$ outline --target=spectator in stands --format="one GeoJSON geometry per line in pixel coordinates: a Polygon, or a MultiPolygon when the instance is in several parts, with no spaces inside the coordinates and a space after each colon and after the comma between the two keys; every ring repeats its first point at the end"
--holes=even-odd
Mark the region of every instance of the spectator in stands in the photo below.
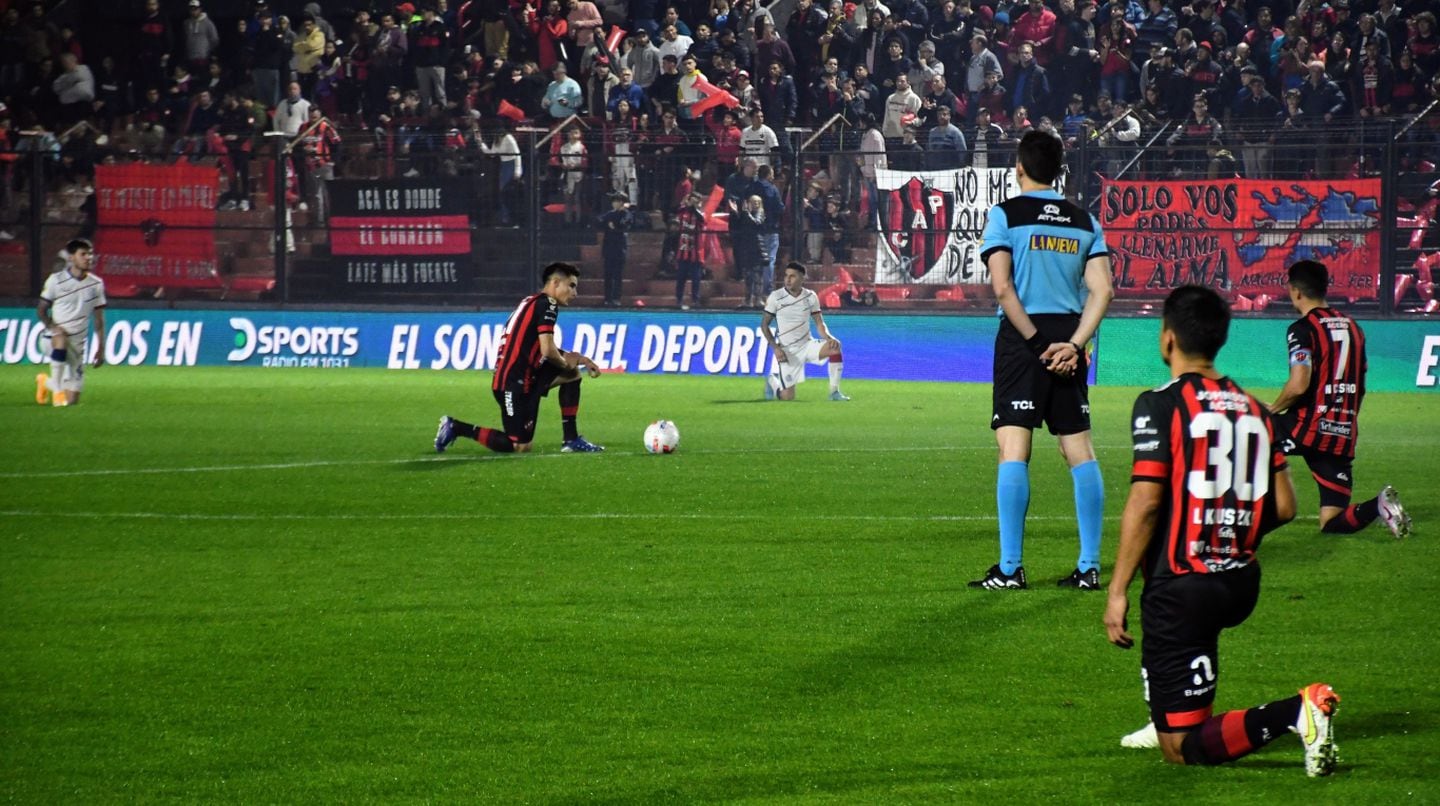
{"type": "Polygon", "coordinates": [[[849,25],[844,10],[845,0],[830,0],[827,12],[827,17],[824,28],[818,39],[820,45],[819,56],[822,62],[834,59],[840,64],[848,66],[853,62],[852,55],[855,44],[855,32],[849,25]]]}
{"type": "Polygon", "coordinates": [[[1272,43],[1285,40],[1285,33],[1274,25],[1271,8],[1267,5],[1262,5],[1257,12],[1255,23],[1244,35],[1243,40],[1250,48],[1251,57],[1262,75],[1269,75],[1273,74],[1272,43]]]}
{"type": "Polygon", "coordinates": [[[759,231],[764,249],[765,261],[762,277],[762,285],[766,290],[773,288],[775,260],[779,250],[781,222],[786,209],[780,192],[774,183],[775,171],[772,165],[761,163],[757,168],[752,190],[753,194],[761,198],[764,217],[759,226],[759,231]]]}
{"type": "Polygon", "coordinates": [[[741,131],[740,144],[742,154],[755,160],[758,165],[769,165],[774,154],[779,151],[780,143],[776,134],[766,123],[766,117],[763,107],[755,106],[750,111],[750,126],[741,131]]]}
{"type": "Polygon", "coordinates": [[[852,77],[855,84],[855,96],[867,112],[876,117],[884,117],[884,103],[888,95],[880,90],[871,79],[867,68],[862,64],[857,64],[852,71],[852,77]]]}
{"type": "Polygon", "coordinates": [[[1063,95],[1079,93],[1089,102],[1095,98],[1099,59],[1097,28],[1093,21],[1096,15],[1095,0],[1083,0],[1077,8],[1075,0],[1061,0],[1057,34],[1054,43],[1055,53],[1049,66],[1051,73],[1063,79],[1055,89],[1063,95]]]}
{"type": "Polygon", "coordinates": [[[970,36],[970,55],[967,62],[965,88],[968,96],[967,117],[972,120],[979,105],[980,93],[986,89],[986,74],[993,74],[997,81],[1003,70],[1000,60],[988,49],[988,39],[984,33],[976,32],[970,36]]]}
{"type": "Polygon", "coordinates": [[[662,59],[666,56],[676,56],[677,62],[690,52],[693,41],[691,37],[681,35],[674,24],[664,26],[661,32],[661,40],[658,49],[662,59]]]}
{"type": "Polygon", "coordinates": [[[901,74],[896,77],[895,90],[886,100],[885,109],[885,116],[882,127],[882,133],[892,145],[904,136],[902,118],[917,115],[922,107],[922,99],[910,88],[908,76],[901,74]]]}
{"type": "Polygon", "coordinates": [[[206,69],[220,42],[218,31],[214,24],[202,9],[200,0],[189,0],[188,6],[189,14],[182,27],[183,45],[186,59],[192,73],[198,73],[206,69]]]}
{"type": "Polygon", "coordinates": [[[887,167],[885,140],[880,130],[874,126],[874,115],[868,112],[861,114],[857,124],[861,131],[860,141],[855,156],[856,163],[861,176],[861,186],[859,190],[859,210],[866,220],[862,223],[868,226],[877,222],[877,170],[887,167]]]}
{"type": "Polygon", "coordinates": [[[1205,176],[1208,160],[1202,149],[1213,140],[1221,138],[1222,126],[1209,112],[1208,103],[1203,95],[1197,94],[1193,100],[1191,112],[1166,140],[1167,154],[1171,157],[1172,175],[1178,178],[1200,178],[1205,176]]]}
{"type": "Polygon", "coordinates": [[[407,35],[408,48],[422,105],[427,109],[433,105],[446,103],[446,92],[444,84],[445,69],[450,60],[450,31],[438,17],[436,9],[427,3],[421,10],[422,20],[411,26],[407,35]]]}
{"type": "Polygon", "coordinates": [[[542,103],[552,121],[559,122],[581,111],[583,100],[581,88],[575,80],[569,77],[565,62],[557,62],[553,70],[553,79],[548,86],[542,103]]]}
{"type": "Polygon", "coordinates": [[[644,114],[649,107],[644,90],[635,83],[633,68],[624,65],[619,71],[618,83],[611,88],[606,105],[608,116],[613,119],[616,108],[622,98],[627,101],[631,110],[638,116],[644,114]]]}
{"type": "Polygon", "coordinates": [[[1347,101],[1343,91],[1337,83],[1329,79],[1325,72],[1325,64],[1319,60],[1313,60],[1308,65],[1308,78],[1300,88],[1302,108],[1310,120],[1329,124],[1345,113],[1347,101]]]}
{"type": "Polygon", "coordinates": [[[1275,136],[1275,154],[1274,165],[1277,178],[1296,179],[1309,179],[1313,163],[1309,155],[1316,150],[1309,119],[1302,106],[1301,90],[1297,89],[1286,90],[1284,97],[1285,109],[1279,115],[1279,127],[1275,136]]]}
{"type": "Polygon", "coordinates": [[[1406,48],[1412,55],[1421,72],[1432,77],[1440,73],[1440,33],[1437,33],[1437,24],[1435,12],[1426,10],[1414,16],[1414,33],[1409,36],[1406,48]]]}
{"type": "Polygon", "coordinates": [[[1156,87],[1161,102],[1166,110],[1166,117],[1177,118],[1182,117],[1188,110],[1193,95],[1187,95],[1190,83],[1188,78],[1174,65],[1173,54],[1169,48],[1157,48],[1153,53],[1153,57],[1142,70],[1141,85],[1156,87]]]}
{"type": "Polygon", "coordinates": [[[939,124],[938,113],[942,110],[948,110],[954,118],[958,118],[962,107],[960,100],[947,86],[945,76],[936,74],[929,79],[919,113],[919,124],[922,129],[928,129],[939,124]]]}
{"type": "Polygon", "coordinates": [[[1133,49],[1135,59],[1142,62],[1151,58],[1152,52],[1158,48],[1168,46],[1174,39],[1178,26],[1177,18],[1173,10],[1166,6],[1163,0],[1147,0],[1148,12],[1136,26],[1137,36],[1133,49]]]}
{"type": "Polygon", "coordinates": [[[566,139],[559,151],[559,159],[563,177],[565,202],[564,219],[566,223],[578,223],[582,220],[583,206],[581,197],[584,176],[589,167],[589,157],[588,150],[583,142],[583,133],[579,126],[571,126],[566,133],[566,139]]]}
{"type": "Polygon", "coordinates": [[[913,61],[911,69],[908,75],[912,88],[927,88],[931,85],[930,80],[936,76],[945,77],[945,65],[936,58],[936,50],[933,42],[926,40],[920,43],[918,47],[918,55],[913,61]]]}
{"type": "Polygon", "coordinates": [[[1354,74],[1351,94],[1356,100],[1359,115],[1363,118],[1374,118],[1391,114],[1391,93],[1394,76],[1389,60],[1381,55],[1381,44],[1378,39],[1372,38],[1364,43],[1364,54],[1361,62],[1354,74]]]}
{"type": "Polygon", "coordinates": [[[963,133],[952,123],[952,112],[950,107],[942,105],[936,108],[936,123],[928,133],[926,147],[927,154],[926,167],[932,170],[947,170],[965,167],[967,148],[963,133]]]}
{"type": "MultiPolygon", "coordinates": [[[[989,153],[996,151],[1001,143],[1005,142],[1008,138],[1002,126],[992,120],[990,110],[983,106],[976,113],[974,127],[966,140],[971,144],[971,167],[982,170],[991,167],[989,153]]],[[[995,167],[1005,167],[1004,158],[997,156],[995,167]]]]}
{"type": "Polygon", "coordinates": [[[633,32],[623,45],[622,62],[632,71],[635,84],[648,92],[655,80],[661,74],[661,53],[642,29],[633,32]]]}
{"type": "Polygon", "coordinates": [[[513,134],[514,123],[510,118],[498,117],[495,122],[496,126],[493,143],[489,146],[477,138],[476,145],[484,155],[498,157],[499,165],[497,196],[497,221],[500,226],[509,227],[517,225],[513,210],[523,209],[519,203],[517,197],[524,171],[520,148],[513,134]]]}
{"type": "Polygon", "coordinates": [[[874,66],[873,79],[882,92],[888,95],[896,91],[899,77],[905,76],[908,84],[908,75],[913,65],[911,60],[905,55],[905,43],[900,37],[890,37],[886,43],[886,56],[874,66]]]}
{"type": "MultiPolygon", "coordinates": [[[[679,234],[676,250],[676,305],[683,310],[690,310],[690,305],[685,302],[686,283],[690,285],[692,303],[698,307],[700,300],[700,286],[703,276],[702,250],[701,241],[705,229],[706,217],[700,206],[701,200],[699,195],[692,192],[686,195],[676,215],[679,234]]],[[[731,228],[733,234],[735,227],[733,214],[731,228]]],[[[743,248],[736,242],[736,250],[743,248]]],[[[736,259],[740,257],[737,250],[736,259]]]]}
{"type": "Polygon", "coordinates": [[[574,45],[570,49],[569,57],[572,67],[583,63],[587,56],[587,51],[594,51],[597,34],[604,23],[600,12],[594,3],[589,0],[567,0],[567,33],[574,45]]]}
{"type": "Polygon", "coordinates": [[[755,107],[760,103],[758,92],[756,87],[752,85],[749,72],[745,70],[740,70],[736,73],[735,84],[731,91],[738,102],[737,118],[742,125],[748,125],[749,121],[745,111],[755,107]]]}
{"type": "Polygon", "coordinates": [[[269,9],[260,12],[257,30],[254,36],[251,77],[254,82],[256,97],[268,107],[274,107],[281,97],[280,80],[282,70],[288,70],[290,55],[284,48],[283,38],[274,24],[274,19],[269,9]]]}
{"type": "Polygon", "coordinates": [[[1029,0],[1027,9],[1014,18],[1008,41],[1012,52],[1017,51],[1020,45],[1026,43],[1031,45],[1037,62],[1044,66],[1050,62],[1053,51],[1052,43],[1057,33],[1057,18],[1054,12],[1045,7],[1044,0],[1029,0]]]}
{"type": "Polygon", "coordinates": [[[1097,142],[1101,149],[1101,164],[1100,171],[1103,176],[1113,179],[1118,179],[1137,151],[1141,128],[1139,120],[1130,113],[1129,104],[1124,99],[1111,101],[1110,118],[1096,133],[1098,137],[1097,142]]]}
{"type": "Polygon", "coordinates": [[[625,194],[628,204],[636,204],[638,199],[638,178],[636,160],[641,138],[639,118],[635,116],[627,100],[621,99],[617,107],[615,119],[605,125],[605,148],[609,163],[612,192],[625,194]]]}
{"type": "Polygon", "coordinates": [[[288,85],[286,98],[276,107],[273,122],[273,130],[284,134],[288,139],[292,148],[291,157],[301,200],[298,207],[302,211],[308,210],[308,203],[304,200],[306,196],[308,166],[298,148],[300,144],[296,141],[304,127],[308,124],[310,117],[311,103],[302,97],[300,83],[293,81],[288,85]]]}
{"type": "Polygon", "coordinates": [[[761,107],[766,113],[766,118],[782,128],[790,126],[794,122],[798,103],[797,91],[793,79],[785,73],[785,68],[780,61],[771,61],[768,67],[768,74],[757,89],[757,93],[761,107]]]}
{"type": "Polygon", "coordinates": [[[1203,94],[1212,106],[1221,107],[1217,100],[1220,96],[1218,88],[1223,69],[1219,63],[1212,57],[1211,42],[1203,41],[1196,44],[1194,57],[1183,71],[1188,83],[1187,91],[1192,97],[1197,94],[1203,94]]]}
{"type": "Polygon", "coordinates": [[[1242,145],[1241,153],[1246,177],[1254,179],[1263,179],[1272,176],[1272,150],[1275,140],[1274,130],[1283,110],[1282,104],[1267,91],[1264,78],[1257,74],[1248,74],[1246,95],[1237,102],[1234,115],[1242,145]]]}
{"type": "Polygon", "coordinates": [[[1394,112],[1404,115],[1412,115],[1420,111],[1426,103],[1426,80],[1414,63],[1412,54],[1407,50],[1403,50],[1398,57],[1391,90],[1391,105],[1394,112]]]}
{"type": "Polygon", "coordinates": [[[327,182],[335,178],[334,163],[341,145],[341,137],[339,133],[317,106],[312,106],[309,113],[309,119],[301,141],[298,158],[306,163],[308,175],[313,179],[313,197],[316,201],[316,223],[323,224],[328,218],[328,205],[327,182]]]}
{"type": "Polygon", "coordinates": [[[804,199],[803,214],[805,241],[805,261],[819,263],[823,260],[824,243],[827,227],[823,189],[820,184],[812,182],[806,188],[804,199]]]}
{"type": "Polygon", "coordinates": [[[728,109],[715,110],[719,121],[710,129],[715,140],[714,153],[716,168],[716,183],[722,185],[729,176],[734,173],[740,153],[740,140],[742,132],[735,111],[728,109]]]}
{"type": "Polygon", "coordinates": [[[1011,77],[1010,93],[1008,99],[1012,114],[1017,107],[1024,106],[1038,114],[1045,114],[1049,109],[1052,101],[1048,72],[1034,59],[1034,46],[1026,42],[1018,45],[1017,56],[1017,65],[1011,77]]]}
{"type": "Polygon", "coordinates": [[[799,75],[803,79],[825,60],[824,47],[833,39],[824,39],[829,29],[829,14],[815,4],[815,0],[800,0],[795,5],[795,10],[785,23],[785,37],[795,58],[795,63],[802,67],[799,75]]]}
{"type": "Polygon", "coordinates": [[[373,105],[378,109],[385,106],[385,96],[389,87],[402,85],[402,70],[408,49],[408,42],[405,30],[398,25],[394,13],[381,14],[380,29],[377,33],[370,51],[370,67],[369,72],[370,94],[373,105]]]}
{"type": "Polygon", "coordinates": [[[611,72],[609,59],[602,56],[595,60],[593,70],[586,84],[584,100],[585,113],[591,117],[606,118],[611,91],[620,86],[620,79],[611,72]]]}
{"type": "Polygon", "coordinates": [[[252,147],[255,119],[251,111],[235,93],[224,96],[220,113],[219,136],[224,149],[223,156],[227,159],[229,184],[227,192],[219,198],[221,210],[250,210],[249,163],[252,147]]]}
{"type": "MultiPolygon", "coordinates": [[[[966,19],[959,13],[956,0],[944,0],[939,5],[939,13],[931,15],[930,24],[926,32],[926,38],[935,44],[937,58],[954,70],[968,61],[971,55],[966,39],[969,27],[966,19]]],[[[966,0],[967,12],[970,0],[966,0]]]]}
{"type": "Polygon", "coordinates": [[[850,244],[851,240],[849,214],[844,209],[841,199],[831,195],[825,200],[826,222],[826,231],[825,244],[835,263],[848,263],[851,259],[850,244]]]}
{"type": "Polygon", "coordinates": [[[1117,14],[1111,17],[1098,38],[1098,60],[1100,64],[1100,78],[1099,91],[1110,95],[1113,100],[1131,100],[1130,87],[1135,68],[1132,58],[1135,33],[1122,16],[1117,14]]]}
{"type": "Polygon", "coordinates": [[[89,67],[80,63],[75,54],[65,53],[60,56],[60,75],[53,80],[52,89],[58,99],[60,115],[59,124],[63,128],[90,117],[96,96],[95,79],[89,67]]]}
{"type": "Polygon", "coordinates": [[[986,72],[984,84],[976,97],[975,106],[976,114],[981,109],[985,109],[990,113],[989,117],[991,121],[1002,124],[1008,121],[1010,116],[1007,108],[1010,91],[1000,82],[1001,76],[999,71],[986,72]]]}
{"type": "MultiPolygon", "coordinates": [[[[162,87],[165,83],[171,53],[174,49],[173,34],[168,19],[160,12],[159,0],[146,0],[142,17],[136,30],[135,75],[138,84],[142,87],[162,87]]],[[[24,67],[20,57],[22,45],[6,36],[0,38],[0,52],[13,53],[19,66],[24,67]]],[[[6,20],[15,19],[14,30],[18,32],[18,11],[12,7],[6,14],[6,20]]],[[[22,82],[0,82],[0,91],[6,91],[22,82]]],[[[275,93],[278,100],[278,87],[275,93]]]]}

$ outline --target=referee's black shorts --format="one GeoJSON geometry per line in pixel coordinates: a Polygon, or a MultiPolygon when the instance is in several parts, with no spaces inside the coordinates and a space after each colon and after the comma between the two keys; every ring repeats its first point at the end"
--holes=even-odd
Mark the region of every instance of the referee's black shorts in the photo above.
{"type": "MultiPolygon", "coordinates": [[[[1088,360],[1082,352],[1076,373],[1068,377],[1058,376],[1043,365],[1006,317],[1002,315],[994,349],[992,430],[1007,426],[1018,426],[1034,430],[1044,423],[1052,434],[1065,435],[1080,433],[1091,430],[1088,396],[1088,360]]],[[[1075,314],[1041,314],[1030,317],[1047,343],[1066,342],[1072,337],[1080,317],[1075,314]]]]}
{"type": "Polygon", "coordinates": [[[1241,568],[1217,573],[1191,573],[1146,584],[1141,597],[1141,641],[1142,669],[1153,723],[1160,732],[1174,732],[1193,728],[1210,717],[1219,677],[1218,640],[1221,630],[1239,625],[1252,613],[1258,598],[1261,576],[1258,562],[1241,568]]]}

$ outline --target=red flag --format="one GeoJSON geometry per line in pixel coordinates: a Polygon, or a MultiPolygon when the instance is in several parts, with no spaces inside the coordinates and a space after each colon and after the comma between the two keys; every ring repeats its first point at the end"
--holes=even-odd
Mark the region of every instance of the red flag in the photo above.
{"type": "Polygon", "coordinates": [[[518,123],[526,118],[525,114],[522,110],[505,100],[501,99],[497,108],[497,115],[510,119],[518,123]]]}
{"type": "Polygon", "coordinates": [[[620,44],[628,34],[618,25],[613,27],[605,42],[605,46],[607,51],[613,54],[618,54],[618,49],[620,44]]]}

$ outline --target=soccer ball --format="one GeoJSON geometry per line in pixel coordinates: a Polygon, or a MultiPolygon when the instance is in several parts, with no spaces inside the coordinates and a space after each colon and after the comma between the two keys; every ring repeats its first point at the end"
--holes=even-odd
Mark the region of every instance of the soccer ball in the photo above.
{"type": "Polygon", "coordinates": [[[657,420],[648,425],[644,433],[644,447],[650,454],[666,454],[674,452],[678,447],[680,439],[680,434],[677,427],[672,421],[664,420],[657,420]]]}

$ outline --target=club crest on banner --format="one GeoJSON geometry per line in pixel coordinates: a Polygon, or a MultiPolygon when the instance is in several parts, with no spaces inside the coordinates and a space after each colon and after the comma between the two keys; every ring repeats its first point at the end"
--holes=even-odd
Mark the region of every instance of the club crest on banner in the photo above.
{"type": "Polygon", "coordinates": [[[980,260],[983,231],[990,207],[1020,192],[1010,168],[979,169],[974,168],[946,171],[907,171],[876,169],[879,236],[876,249],[876,284],[989,284],[989,272],[980,260]]]}

